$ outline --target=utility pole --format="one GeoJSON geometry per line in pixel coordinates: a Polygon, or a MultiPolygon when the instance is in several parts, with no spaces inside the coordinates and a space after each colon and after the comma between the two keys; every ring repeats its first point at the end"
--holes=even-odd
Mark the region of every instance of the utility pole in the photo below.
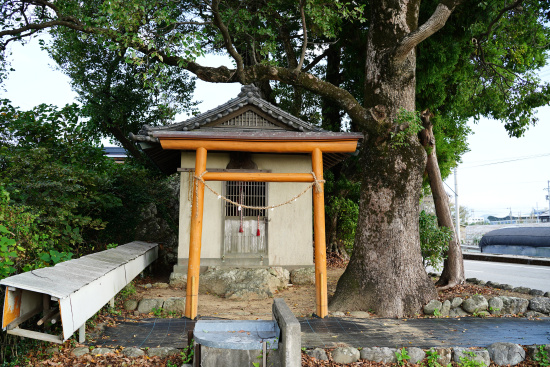
{"type": "Polygon", "coordinates": [[[547,198],[549,205],[548,210],[549,216],[550,214],[550,179],[548,182],[548,187],[543,190],[547,190],[548,194],[547,193],[546,200],[547,198]]]}
{"type": "Polygon", "coordinates": [[[460,222],[459,207],[458,194],[457,173],[457,169],[455,166],[454,171],[454,177],[455,191],[454,189],[455,197],[455,220],[456,224],[455,225],[456,229],[457,241],[460,246],[461,241],[460,234],[460,222]]]}

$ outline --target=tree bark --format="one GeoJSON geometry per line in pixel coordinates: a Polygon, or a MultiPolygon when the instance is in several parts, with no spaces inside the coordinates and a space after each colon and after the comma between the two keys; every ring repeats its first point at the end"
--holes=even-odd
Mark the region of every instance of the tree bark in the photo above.
{"type": "Polygon", "coordinates": [[[425,154],[420,144],[411,144],[406,151],[398,151],[383,152],[381,148],[374,151],[370,148],[363,152],[366,156],[362,163],[362,167],[365,173],[363,180],[358,223],[354,249],[349,265],[339,281],[334,295],[329,305],[330,310],[374,310],[379,316],[392,317],[402,317],[416,313],[431,299],[436,298],[435,287],[427,275],[422,263],[418,231],[419,201],[422,173],[425,166],[425,154]]]}
{"type": "MultiPolygon", "coordinates": [[[[327,56],[326,77],[327,81],[337,87],[339,87],[341,81],[340,72],[341,54],[342,50],[340,45],[337,43],[329,46],[325,52],[327,56]]],[[[321,104],[322,114],[322,127],[330,131],[341,131],[341,110],[337,103],[330,99],[322,98],[321,104]]]]}
{"type": "Polygon", "coordinates": [[[449,247],[447,253],[447,257],[444,262],[444,267],[441,276],[436,285],[441,287],[441,289],[446,289],[454,286],[463,283],[465,279],[463,257],[460,245],[458,241],[451,214],[448,199],[443,184],[436,154],[435,138],[433,134],[433,126],[430,121],[431,114],[427,111],[422,112],[422,121],[425,129],[421,132],[420,141],[427,151],[427,164],[426,169],[435,206],[436,213],[439,227],[443,226],[453,230],[453,236],[449,243],[449,247]]]}
{"type": "Polygon", "coordinates": [[[392,145],[390,139],[394,121],[400,108],[415,111],[415,78],[416,58],[415,49],[411,48],[403,59],[395,59],[395,45],[417,27],[419,0],[403,1],[399,4],[388,0],[371,5],[365,76],[365,107],[369,110],[371,123],[359,125],[365,134],[361,152],[362,184],[359,216],[353,253],[349,264],[338,283],[336,291],[328,306],[333,310],[372,310],[383,317],[402,317],[416,313],[431,299],[436,298],[437,293],[422,264],[419,237],[419,201],[423,174],[426,162],[426,154],[417,137],[409,136],[406,145],[398,147],[392,145]]]}

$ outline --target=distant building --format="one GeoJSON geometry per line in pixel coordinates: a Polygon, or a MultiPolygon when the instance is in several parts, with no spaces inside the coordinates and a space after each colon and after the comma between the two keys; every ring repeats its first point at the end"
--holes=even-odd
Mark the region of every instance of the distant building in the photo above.
{"type": "Polygon", "coordinates": [[[470,225],[474,225],[485,224],[489,222],[484,218],[482,217],[474,217],[469,219],[469,223],[470,225]]]}
{"type": "Polygon", "coordinates": [[[549,211],[546,211],[539,214],[539,218],[541,222],[550,222],[550,220],[549,211]]]}
{"type": "Polygon", "coordinates": [[[121,147],[104,147],[103,149],[105,153],[104,154],[108,157],[112,158],[116,163],[124,163],[125,160],[127,156],[127,153],[125,149],[121,147]]]}

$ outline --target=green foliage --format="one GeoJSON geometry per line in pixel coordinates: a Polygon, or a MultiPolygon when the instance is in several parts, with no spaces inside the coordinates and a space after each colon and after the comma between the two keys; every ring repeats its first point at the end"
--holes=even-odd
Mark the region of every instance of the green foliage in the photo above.
{"type": "MultiPolygon", "coordinates": [[[[137,150],[129,140],[127,135],[138,132],[143,125],[157,126],[171,122],[177,113],[192,112],[196,103],[191,103],[191,94],[194,88],[194,81],[190,79],[187,72],[179,68],[158,68],[163,65],[158,63],[153,64],[135,62],[134,51],[112,48],[112,42],[99,35],[84,35],[72,30],[58,28],[51,32],[54,38],[47,48],[50,56],[56,61],[63,72],[71,78],[71,84],[83,106],[82,115],[86,117],[85,127],[92,136],[108,138],[121,144],[132,154],[137,150]]],[[[124,7],[124,3],[116,6],[124,7]]],[[[96,11],[89,8],[90,12],[96,11]]]]}
{"type": "Polygon", "coordinates": [[[17,252],[14,250],[24,251],[23,247],[16,248],[16,241],[13,239],[5,236],[12,234],[2,225],[0,225],[0,235],[3,237],[0,237],[0,258],[2,266],[0,269],[0,278],[4,278],[8,276],[16,271],[16,269],[13,265],[15,264],[14,260],[17,256],[17,252]]]}
{"type": "Polygon", "coordinates": [[[172,193],[167,179],[160,177],[129,160],[123,165],[117,164],[103,154],[103,150],[94,144],[94,135],[90,136],[85,126],[79,122],[80,111],[74,104],[60,109],[52,106],[41,105],[30,111],[21,111],[15,108],[8,101],[2,100],[0,106],[0,167],[3,173],[0,177],[0,183],[9,194],[14,208],[25,207],[25,211],[33,214],[36,239],[31,248],[42,247],[43,257],[36,256],[32,266],[42,266],[66,259],[69,253],[79,256],[98,250],[104,250],[108,244],[125,243],[134,240],[135,230],[141,220],[142,209],[154,202],[160,215],[166,218],[167,222],[175,227],[175,222],[166,207],[172,193]]]}
{"type": "Polygon", "coordinates": [[[31,207],[39,214],[39,226],[47,236],[47,240],[52,248],[60,252],[68,252],[76,247],[77,255],[81,252],[78,248],[83,242],[87,233],[105,228],[106,223],[97,215],[103,210],[121,205],[121,201],[107,190],[101,190],[110,183],[107,172],[114,164],[104,157],[102,149],[93,146],[89,137],[78,122],[79,109],[73,104],[60,109],[42,104],[30,111],[20,111],[12,107],[7,100],[2,100],[0,107],[0,126],[3,130],[0,137],[4,143],[0,152],[0,165],[5,173],[0,178],[0,182],[10,194],[12,200],[20,205],[31,207]]]}
{"type": "Polygon", "coordinates": [[[452,238],[453,234],[451,229],[444,227],[439,227],[437,224],[437,219],[435,215],[428,214],[424,211],[421,211],[419,220],[420,238],[421,250],[424,266],[430,266],[436,269],[441,267],[447,251],[449,242],[452,238]]]}
{"type": "Polygon", "coordinates": [[[415,136],[423,129],[422,124],[420,118],[420,113],[417,111],[408,111],[401,107],[395,119],[395,124],[397,131],[391,133],[391,144],[393,148],[396,148],[408,145],[408,139],[415,136]]]}
{"type": "Polygon", "coordinates": [[[352,251],[359,211],[359,199],[360,183],[349,180],[346,176],[340,173],[337,178],[332,171],[327,171],[324,176],[326,181],[325,185],[325,189],[327,200],[325,206],[325,211],[327,231],[327,239],[330,245],[339,244],[343,245],[348,252],[352,251]]]}
{"type": "Polygon", "coordinates": [[[69,259],[72,255],[71,253],[59,252],[52,249],[51,244],[47,235],[43,233],[37,223],[38,215],[31,212],[31,208],[10,203],[10,197],[8,192],[0,184],[0,224],[0,267],[0,279],[18,273],[46,266],[54,265],[59,262],[69,259]]]}
{"type": "Polygon", "coordinates": [[[431,350],[427,350],[426,353],[427,367],[442,367],[440,363],[438,361],[439,355],[436,350],[430,349],[431,350]]]}
{"type": "MultiPolygon", "coordinates": [[[[536,107],[547,104],[550,98],[550,90],[548,84],[542,84],[535,76],[533,72],[547,64],[548,39],[550,32],[546,19],[549,6],[547,1],[530,0],[498,17],[502,7],[501,2],[487,2],[467,1],[455,10],[451,19],[441,30],[423,42],[418,46],[417,93],[417,103],[422,109],[428,108],[437,115],[456,120],[456,126],[462,125],[471,117],[478,119],[482,116],[502,120],[511,136],[520,136],[534,121],[534,112],[536,107]]],[[[424,21],[431,15],[434,6],[433,2],[427,2],[420,8],[420,22],[424,21]]]]}
{"type": "Polygon", "coordinates": [[[404,347],[395,352],[395,355],[397,359],[397,363],[400,367],[401,366],[405,365],[410,358],[409,354],[408,356],[408,351],[404,347]]]}
{"type": "MultiPolygon", "coordinates": [[[[469,151],[467,140],[468,136],[471,134],[471,130],[468,126],[466,121],[453,116],[448,116],[440,114],[432,117],[434,138],[436,142],[436,154],[441,175],[443,179],[449,176],[452,170],[461,160],[462,155],[469,151]]],[[[428,183],[426,179],[425,187],[428,183]]]]}
{"type": "Polygon", "coordinates": [[[70,260],[73,254],[69,252],[67,253],[61,253],[55,250],[51,250],[48,252],[42,253],[39,257],[45,264],[49,264],[54,265],[65,261],[70,260]]]}
{"type": "Polygon", "coordinates": [[[153,310],[152,311],[153,315],[157,317],[161,317],[163,314],[164,313],[164,309],[161,307],[155,307],[151,309],[153,310]]]}
{"type": "Polygon", "coordinates": [[[135,287],[133,280],[132,282],[128,283],[120,292],[119,295],[123,298],[121,299],[125,299],[137,293],[137,291],[135,287]]]}
{"type": "Polygon", "coordinates": [[[467,352],[463,352],[469,356],[462,356],[459,358],[460,362],[458,363],[459,367],[485,367],[485,365],[483,362],[475,360],[476,355],[474,352],[471,351],[467,352]]]}
{"type": "Polygon", "coordinates": [[[548,353],[546,350],[544,345],[539,345],[537,349],[536,355],[535,355],[533,359],[537,362],[538,362],[540,366],[546,367],[550,366],[550,358],[548,353]]]}

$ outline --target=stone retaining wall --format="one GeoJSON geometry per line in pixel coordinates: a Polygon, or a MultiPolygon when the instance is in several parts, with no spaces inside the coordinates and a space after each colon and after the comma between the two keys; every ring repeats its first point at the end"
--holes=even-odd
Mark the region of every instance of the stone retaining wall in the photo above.
{"type": "MultiPolygon", "coordinates": [[[[344,364],[354,363],[360,360],[383,363],[397,363],[400,359],[405,360],[410,364],[418,364],[426,358],[435,359],[440,365],[445,366],[452,362],[463,363],[467,360],[477,361],[488,367],[492,362],[497,365],[515,365],[522,362],[528,357],[532,360],[541,362],[545,357],[548,364],[550,351],[550,344],[542,345],[523,346],[511,343],[500,343],[496,342],[487,348],[464,348],[460,347],[450,348],[432,348],[425,350],[413,347],[400,349],[372,347],[363,348],[343,347],[336,348],[329,352],[333,362],[344,364]]],[[[325,349],[317,348],[306,352],[309,356],[321,360],[330,360],[325,349]]]]}
{"type": "Polygon", "coordinates": [[[518,287],[514,288],[507,284],[501,284],[494,282],[487,282],[479,280],[475,278],[470,278],[466,280],[471,283],[532,295],[536,297],[529,300],[521,297],[497,296],[488,299],[482,295],[475,295],[465,299],[458,297],[442,302],[438,300],[431,300],[423,308],[424,314],[443,317],[482,316],[492,315],[496,316],[507,315],[519,315],[529,317],[542,317],[550,315],[550,292],[545,293],[540,290],[532,289],[525,287],[518,287]]]}

